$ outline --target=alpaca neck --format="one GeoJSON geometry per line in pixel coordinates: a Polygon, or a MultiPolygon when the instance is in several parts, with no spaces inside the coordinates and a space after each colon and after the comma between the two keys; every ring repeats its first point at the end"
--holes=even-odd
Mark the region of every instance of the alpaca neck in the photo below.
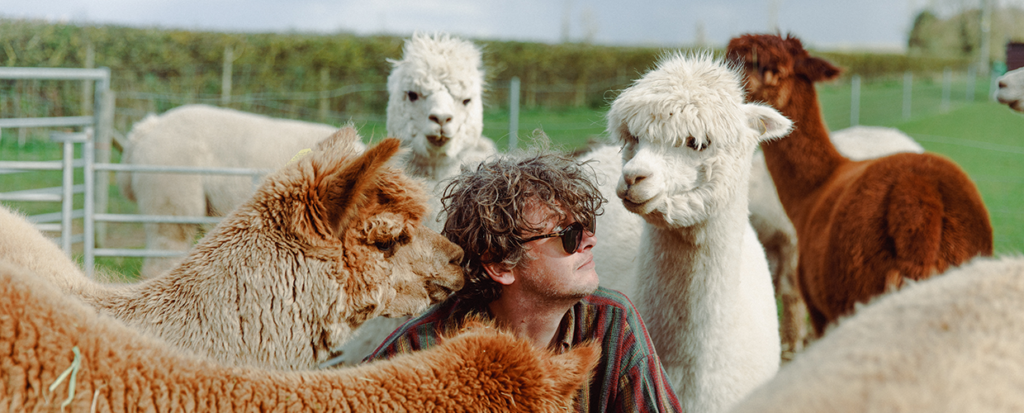
{"type": "Polygon", "coordinates": [[[417,153],[412,153],[406,167],[406,171],[411,175],[417,177],[424,178],[431,181],[438,181],[455,175],[459,172],[460,163],[453,157],[443,154],[439,154],[435,156],[424,156],[417,153]]]}
{"type": "Polygon", "coordinates": [[[667,229],[645,224],[640,249],[644,252],[638,267],[638,295],[637,306],[647,326],[654,345],[685,411],[692,412],[718,412],[736,398],[736,384],[729,377],[746,368],[749,360],[744,358],[745,348],[751,346],[745,321],[757,317],[746,312],[744,301],[750,296],[744,292],[752,285],[742,271],[743,251],[742,246],[747,224],[745,193],[726,204],[705,222],[688,228],[667,229]]]}
{"type": "Polygon", "coordinates": [[[638,268],[639,294],[638,304],[662,359],[674,363],[693,363],[692,359],[701,357],[701,349],[718,341],[729,339],[725,326],[729,320],[723,316],[733,306],[740,282],[741,247],[746,221],[745,207],[734,202],[701,224],[686,228],[668,229],[645,224],[640,250],[645,251],[638,268]],[[688,334],[679,334],[680,330],[685,330],[688,334]]]}
{"type": "MultiPolygon", "coordinates": [[[[330,357],[329,348],[341,340],[323,335],[317,326],[304,323],[303,319],[322,317],[310,302],[327,302],[325,297],[312,298],[308,291],[327,290],[321,286],[308,285],[312,279],[298,279],[295,273],[273,265],[280,261],[301,262],[299,257],[286,258],[280,256],[284,251],[267,239],[257,236],[239,237],[236,228],[253,224],[237,211],[227,220],[197,244],[181,264],[162,276],[132,285],[95,288],[86,299],[103,311],[133,327],[162,338],[171,344],[210,356],[216,360],[290,370],[315,367],[317,363],[330,357]],[[310,342],[310,337],[331,342],[310,342]]],[[[346,329],[343,322],[335,326],[346,337],[355,326],[346,329]]]]}
{"type": "Polygon", "coordinates": [[[767,167],[775,183],[780,200],[791,218],[798,215],[793,212],[804,208],[803,202],[829,180],[834,171],[843,163],[848,162],[835,148],[829,138],[829,132],[823,120],[815,88],[811,81],[796,81],[788,103],[779,109],[782,114],[794,122],[794,131],[787,136],[776,140],[761,143],[767,167]]]}

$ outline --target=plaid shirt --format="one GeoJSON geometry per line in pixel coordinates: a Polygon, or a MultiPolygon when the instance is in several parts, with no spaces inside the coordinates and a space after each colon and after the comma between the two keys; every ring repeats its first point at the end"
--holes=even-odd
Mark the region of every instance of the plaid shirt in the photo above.
{"type": "MultiPolygon", "coordinates": [[[[603,350],[589,386],[583,386],[578,393],[578,410],[582,412],[659,412],[680,411],[681,407],[669,382],[644,325],[635,308],[626,296],[614,290],[600,288],[593,294],[586,297],[572,307],[563,319],[559,331],[559,351],[565,351],[573,345],[593,339],[600,342],[603,350]]],[[[452,297],[407,322],[390,335],[366,361],[388,359],[397,354],[420,350],[436,345],[440,334],[458,327],[461,320],[470,313],[489,314],[488,309],[470,308],[460,299],[452,297]]]]}

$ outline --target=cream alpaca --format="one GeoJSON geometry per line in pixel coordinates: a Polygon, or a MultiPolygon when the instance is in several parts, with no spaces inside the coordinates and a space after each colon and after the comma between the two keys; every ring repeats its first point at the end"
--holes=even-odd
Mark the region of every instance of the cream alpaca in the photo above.
{"type": "MultiPolygon", "coordinates": [[[[356,327],[371,318],[383,315],[395,317],[417,313],[461,287],[463,280],[460,268],[461,249],[421,224],[426,212],[426,196],[420,184],[385,164],[398,150],[399,141],[389,138],[362,155],[353,155],[360,139],[352,128],[346,128],[320,143],[312,153],[269,176],[253,197],[236,209],[195,246],[182,263],[164,275],[138,284],[114,286],[93,283],[77,271],[69,274],[62,265],[39,272],[104,313],[124,321],[129,326],[225,364],[284,369],[309,369],[330,358],[332,349],[342,344],[356,327]]],[[[51,251],[27,249],[43,236],[14,214],[0,214],[1,227],[20,229],[3,233],[5,251],[0,251],[0,259],[21,263],[48,256],[55,260],[68,260],[50,243],[51,251]]]]}
{"type": "MultiPolygon", "coordinates": [[[[338,129],[332,126],[292,120],[276,119],[229,109],[200,105],[186,105],[171,110],[159,116],[150,115],[133,126],[122,160],[123,164],[274,169],[286,164],[298,151],[312,147],[338,129]]],[[[135,173],[118,173],[118,181],[125,198],[137,201],[140,214],[190,216],[224,216],[252,194],[253,182],[250,177],[218,175],[135,173]]],[[[146,248],[187,251],[192,245],[198,226],[191,224],[155,224],[145,224],[146,248]]],[[[173,267],[181,258],[146,258],[140,274],[146,278],[154,277],[173,267]]],[[[354,146],[353,150],[363,150],[361,143],[354,146]]]]}
{"type": "Polygon", "coordinates": [[[509,333],[482,326],[466,329],[431,349],[364,366],[342,370],[290,372],[243,367],[229,367],[183,352],[93,310],[75,298],[63,295],[37,274],[0,260],[0,348],[4,349],[0,361],[0,411],[64,411],[64,401],[71,412],[158,411],[359,411],[455,411],[467,409],[488,411],[559,412],[572,408],[573,396],[597,361],[600,351],[595,345],[576,348],[557,357],[509,333]],[[57,377],[65,371],[74,371],[62,380],[57,377]]]}
{"type": "Polygon", "coordinates": [[[999,102],[1007,105],[1014,110],[1020,112],[1024,112],[1024,68],[1019,68],[1005,74],[998,79],[998,90],[996,96],[999,102]]]}
{"type": "Polygon", "coordinates": [[[1024,313],[1021,309],[1021,298],[1024,294],[1024,258],[976,258],[962,266],[919,282],[910,282],[897,292],[879,297],[870,303],[859,307],[853,315],[842,319],[821,339],[810,346],[782,369],[776,377],[759,388],[733,409],[733,413],[750,412],[766,413],[779,412],[1018,412],[1024,410],[1024,357],[1020,351],[1024,326],[1024,313]]]}
{"type": "Polygon", "coordinates": [[[764,253],[747,218],[747,183],[752,155],[760,140],[783,136],[790,130],[791,122],[766,105],[744,104],[740,73],[707,55],[692,56],[672,55],[618,96],[608,112],[608,133],[622,145],[623,167],[616,192],[626,208],[644,218],[637,272],[637,306],[649,328],[653,342],[686,412],[720,412],[778,371],[779,361],[778,325],[771,282],[764,253]]]}

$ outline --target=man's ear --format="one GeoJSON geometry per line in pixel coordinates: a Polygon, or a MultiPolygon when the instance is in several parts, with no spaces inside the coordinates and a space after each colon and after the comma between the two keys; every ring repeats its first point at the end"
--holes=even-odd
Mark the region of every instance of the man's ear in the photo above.
{"type": "Polygon", "coordinates": [[[511,285],[515,280],[515,276],[513,273],[511,268],[504,264],[499,262],[500,263],[486,263],[482,264],[484,269],[492,280],[502,285],[511,285]]]}

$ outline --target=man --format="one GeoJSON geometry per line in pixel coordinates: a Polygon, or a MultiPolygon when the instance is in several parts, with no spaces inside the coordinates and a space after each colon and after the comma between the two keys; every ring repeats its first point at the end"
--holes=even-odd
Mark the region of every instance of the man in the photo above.
{"type": "Polygon", "coordinates": [[[447,186],[442,201],[448,218],[442,233],[465,250],[463,265],[468,283],[461,291],[395,330],[367,360],[386,359],[396,354],[420,350],[437,344],[439,335],[456,330],[469,313],[492,318],[498,325],[530,340],[536,346],[560,352],[582,342],[594,340],[602,344],[602,356],[589,386],[581,386],[577,399],[580,411],[680,411],[680,407],[644,325],[631,302],[622,293],[600,288],[591,250],[596,242],[594,222],[604,200],[589,178],[584,166],[571,159],[550,153],[519,158],[504,156],[482,163],[476,170],[463,172],[447,186]]]}

